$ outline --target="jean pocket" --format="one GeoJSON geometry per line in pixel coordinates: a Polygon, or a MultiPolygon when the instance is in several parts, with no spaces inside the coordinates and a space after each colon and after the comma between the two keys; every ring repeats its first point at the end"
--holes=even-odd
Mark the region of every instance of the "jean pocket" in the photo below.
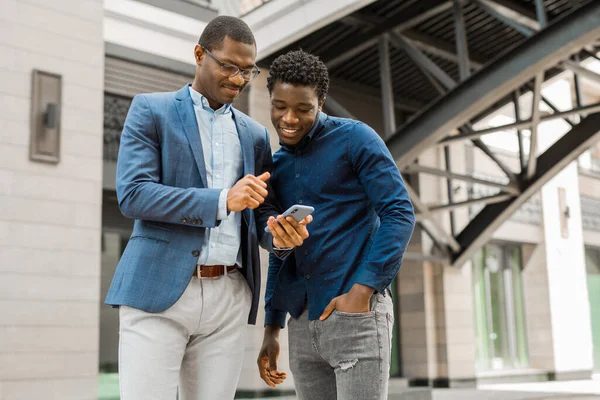
{"type": "Polygon", "coordinates": [[[336,310],[334,310],[333,313],[341,317],[352,318],[363,318],[374,317],[375,315],[375,311],[362,312],[358,313],[354,313],[344,312],[336,310]]]}

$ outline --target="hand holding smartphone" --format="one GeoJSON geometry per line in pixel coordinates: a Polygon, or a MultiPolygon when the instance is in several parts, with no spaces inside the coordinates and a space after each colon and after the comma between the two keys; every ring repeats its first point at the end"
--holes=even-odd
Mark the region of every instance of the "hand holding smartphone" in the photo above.
{"type": "MultiPolygon", "coordinates": [[[[295,204],[286,210],[282,215],[284,218],[290,216],[298,222],[302,221],[302,220],[313,213],[314,208],[310,206],[295,204]]],[[[267,225],[265,228],[265,232],[269,232],[269,229],[267,225]]]]}

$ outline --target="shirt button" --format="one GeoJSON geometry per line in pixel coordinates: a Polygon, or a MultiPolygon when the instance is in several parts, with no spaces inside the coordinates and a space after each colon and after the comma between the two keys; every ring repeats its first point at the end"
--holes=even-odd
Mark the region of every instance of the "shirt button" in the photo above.
{"type": "Polygon", "coordinates": [[[306,275],[305,276],[305,277],[307,280],[311,278],[312,277],[308,274],[306,275]]]}
{"type": "Polygon", "coordinates": [[[302,200],[301,199],[297,201],[299,202],[297,203],[302,204],[302,200]]]}
{"type": "Polygon", "coordinates": [[[215,243],[211,243],[210,247],[213,248],[215,247],[215,243]]]}
{"type": "Polygon", "coordinates": [[[198,257],[200,253],[199,250],[195,249],[193,250],[191,251],[193,252],[191,252],[194,257],[198,257]]]}
{"type": "Polygon", "coordinates": [[[305,250],[304,253],[306,256],[308,254],[308,250],[305,250]]]}
{"type": "Polygon", "coordinates": [[[217,142],[216,144],[215,142],[215,146],[218,147],[221,145],[217,142]]]}
{"type": "Polygon", "coordinates": [[[217,178],[220,178],[220,176],[221,175],[217,174],[216,173],[215,178],[219,179],[217,178]]]}
{"type": "Polygon", "coordinates": [[[299,178],[300,176],[300,174],[296,174],[296,178],[299,178]]]}

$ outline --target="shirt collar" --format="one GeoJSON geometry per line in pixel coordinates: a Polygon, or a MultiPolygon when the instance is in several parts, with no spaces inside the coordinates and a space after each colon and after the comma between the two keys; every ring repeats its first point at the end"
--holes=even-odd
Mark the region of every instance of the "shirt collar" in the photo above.
{"type": "Polygon", "coordinates": [[[315,123],[311,129],[302,139],[297,145],[292,146],[284,144],[280,141],[279,142],[280,146],[288,150],[300,150],[304,148],[322,129],[324,122],[327,118],[327,114],[319,111],[319,115],[315,123]]]}
{"type": "Polygon", "coordinates": [[[216,114],[221,114],[225,115],[231,112],[231,104],[225,104],[217,110],[213,110],[210,106],[207,98],[200,93],[193,89],[190,84],[189,89],[190,95],[194,106],[201,107],[206,110],[213,112],[216,114]]]}

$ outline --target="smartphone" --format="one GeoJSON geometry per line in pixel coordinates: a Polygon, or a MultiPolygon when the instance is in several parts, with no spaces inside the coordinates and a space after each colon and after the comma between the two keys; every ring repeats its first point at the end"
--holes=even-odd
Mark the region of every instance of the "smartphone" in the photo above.
{"type": "MultiPolygon", "coordinates": [[[[298,222],[302,221],[305,217],[309,216],[314,210],[314,208],[310,206],[295,204],[286,210],[282,215],[284,217],[290,216],[294,218],[298,222]]],[[[268,226],[265,227],[265,232],[269,232],[268,226]]]]}

